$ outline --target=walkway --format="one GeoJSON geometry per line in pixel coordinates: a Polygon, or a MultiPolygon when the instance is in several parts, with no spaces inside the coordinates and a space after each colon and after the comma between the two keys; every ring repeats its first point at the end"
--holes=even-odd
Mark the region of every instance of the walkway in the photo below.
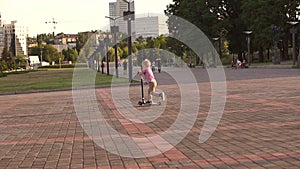
{"type": "MultiPolygon", "coordinates": [[[[199,135],[208,114],[211,99],[210,84],[204,69],[195,69],[192,71],[196,74],[201,97],[200,108],[195,123],[187,135],[179,144],[162,154],[150,157],[140,158],[123,157],[109,152],[91,140],[83,129],[75,112],[73,102],[72,91],[51,92],[0,96],[0,168],[52,168],[85,168],[89,169],[96,168],[106,169],[139,168],[268,168],[300,168],[300,133],[300,71],[293,69],[245,69],[241,70],[225,69],[227,79],[227,99],[224,113],[216,131],[205,143],[199,143],[199,135]]],[[[160,89],[164,90],[167,96],[167,100],[164,111],[155,119],[146,123],[137,123],[126,119],[116,110],[128,110],[126,104],[115,105],[110,93],[110,88],[102,88],[96,89],[97,104],[103,114],[103,119],[117,131],[127,136],[139,138],[151,137],[167,130],[176,121],[180,107],[180,95],[178,89],[178,85],[172,82],[172,78],[165,73],[157,74],[160,89]]],[[[150,107],[137,107],[136,104],[140,98],[140,86],[131,86],[130,91],[130,100],[135,109],[142,111],[148,111],[150,107]]],[[[116,137],[108,132],[99,134],[98,141],[116,137]]],[[[154,114],[143,114],[144,120],[153,118],[154,114]]],[[[108,147],[111,143],[118,148],[120,143],[112,142],[104,145],[108,147]]],[[[122,152],[119,148],[116,152],[122,152]]]]}

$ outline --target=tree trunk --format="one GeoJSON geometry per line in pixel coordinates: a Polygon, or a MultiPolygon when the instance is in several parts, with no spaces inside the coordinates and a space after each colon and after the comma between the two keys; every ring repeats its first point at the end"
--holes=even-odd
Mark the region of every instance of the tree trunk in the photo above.
{"type": "Polygon", "coordinates": [[[243,52],[239,52],[238,54],[238,58],[241,62],[243,59],[243,52]]]}
{"type": "Polygon", "coordinates": [[[264,52],[263,54],[264,50],[263,47],[259,47],[259,62],[264,62],[264,52]]]}
{"type": "Polygon", "coordinates": [[[283,40],[283,53],[282,60],[289,60],[290,58],[288,54],[288,39],[286,36],[283,40]]]}
{"type": "Polygon", "coordinates": [[[267,51],[267,60],[270,61],[270,48],[268,48],[267,51]]]}

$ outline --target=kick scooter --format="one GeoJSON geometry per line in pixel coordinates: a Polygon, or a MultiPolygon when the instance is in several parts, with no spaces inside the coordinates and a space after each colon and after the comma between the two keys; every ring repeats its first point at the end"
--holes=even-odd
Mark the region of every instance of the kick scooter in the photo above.
{"type": "Polygon", "coordinates": [[[144,81],[142,76],[140,82],[141,83],[141,87],[142,99],[137,103],[141,106],[146,106],[157,105],[161,105],[161,102],[150,102],[150,103],[145,101],[144,94],[144,81]]]}

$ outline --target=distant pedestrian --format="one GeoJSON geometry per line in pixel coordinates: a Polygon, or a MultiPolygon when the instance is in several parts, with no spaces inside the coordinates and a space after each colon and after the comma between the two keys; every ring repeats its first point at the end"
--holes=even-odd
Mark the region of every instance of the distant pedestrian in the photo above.
{"type": "Polygon", "coordinates": [[[126,59],[123,63],[123,68],[125,72],[127,69],[127,62],[126,59]]]}
{"type": "Polygon", "coordinates": [[[104,62],[101,62],[101,69],[102,75],[104,72],[104,68],[105,66],[104,62]]]}
{"type": "MultiPolygon", "coordinates": [[[[153,61],[152,64],[152,70],[154,73],[155,69],[155,61],[153,61]]],[[[151,63],[151,62],[150,61],[150,63],[151,63]]]]}
{"type": "Polygon", "coordinates": [[[161,60],[158,60],[157,63],[158,71],[160,74],[161,70],[161,60]]]}

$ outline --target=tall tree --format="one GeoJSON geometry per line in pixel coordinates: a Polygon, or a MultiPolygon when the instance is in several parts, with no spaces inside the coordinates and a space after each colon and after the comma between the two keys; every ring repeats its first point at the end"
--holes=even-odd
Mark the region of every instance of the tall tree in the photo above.
{"type": "MultiPolygon", "coordinates": [[[[210,38],[217,36],[226,36],[226,39],[229,43],[228,49],[233,53],[238,53],[241,60],[243,52],[246,48],[246,36],[243,32],[251,29],[253,32],[253,42],[255,49],[263,50],[263,48],[270,47],[274,40],[272,33],[270,29],[271,25],[275,25],[278,28],[282,28],[287,34],[289,26],[285,23],[288,21],[296,21],[300,12],[297,8],[300,4],[300,0],[288,0],[284,1],[280,0],[209,0],[173,0],[173,3],[167,6],[165,13],[169,15],[173,15],[181,17],[189,21],[198,27],[210,38]]],[[[180,27],[184,27],[184,25],[176,25],[175,22],[169,19],[168,22],[170,32],[174,33],[180,27]]],[[[282,39],[286,42],[286,37],[282,39]]],[[[287,43],[285,43],[285,47],[287,48],[287,43]]]]}
{"type": "Polygon", "coordinates": [[[64,49],[62,52],[62,53],[64,56],[64,60],[71,61],[73,63],[75,63],[76,62],[78,57],[78,53],[77,53],[76,49],[72,49],[68,48],[69,49],[64,49]]]}
{"type": "Polygon", "coordinates": [[[79,54],[80,51],[84,46],[92,34],[93,33],[89,33],[79,32],[78,35],[76,42],[76,49],[79,54]]]}
{"type": "MultiPolygon", "coordinates": [[[[165,13],[169,15],[173,15],[181,17],[187,20],[195,25],[203,31],[208,37],[210,39],[217,36],[219,37],[227,35],[227,39],[229,42],[229,48],[232,52],[239,53],[241,57],[243,47],[241,41],[243,41],[243,30],[245,30],[245,27],[243,23],[240,19],[241,11],[240,7],[243,0],[209,0],[211,1],[203,0],[196,0],[198,1],[190,0],[173,0],[174,3],[167,6],[165,13]],[[226,34],[224,35],[224,31],[226,34]]],[[[169,19],[168,21],[169,27],[170,32],[174,32],[178,27],[182,27],[182,25],[174,25],[175,22],[169,19]]]]}
{"type": "Polygon", "coordinates": [[[57,61],[58,59],[59,54],[56,48],[55,48],[51,45],[45,45],[43,49],[43,60],[48,62],[50,63],[54,61],[57,61]]]}
{"type": "Polygon", "coordinates": [[[262,61],[264,56],[263,53],[264,49],[268,48],[272,45],[277,46],[279,40],[283,41],[284,46],[283,47],[285,57],[287,60],[287,51],[288,45],[289,29],[287,28],[291,27],[286,23],[289,21],[293,21],[297,20],[297,13],[300,11],[296,8],[300,5],[300,1],[296,0],[289,0],[285,1],[279,0],[244,0],[243,4],[242,4],[241,8],[243,12],[241,18],[244,22],[253,32],[253,46],[259,50],[259,60],[262,61]],[[255,13],[255,15],[252,14],[255,13]]]}

